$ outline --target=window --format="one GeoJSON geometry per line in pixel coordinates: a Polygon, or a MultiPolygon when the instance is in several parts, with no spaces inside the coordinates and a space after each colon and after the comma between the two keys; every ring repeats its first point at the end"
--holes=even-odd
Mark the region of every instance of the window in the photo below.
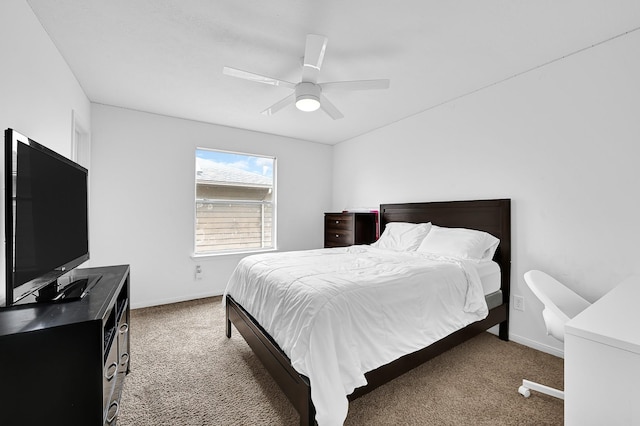
{"type": "Polygon", "coordinates": [[[195,255],[268,249],[275,248],[274,220],[275,216],[275,158],[202,149],[196,149],[196,198],[195,255]]]}

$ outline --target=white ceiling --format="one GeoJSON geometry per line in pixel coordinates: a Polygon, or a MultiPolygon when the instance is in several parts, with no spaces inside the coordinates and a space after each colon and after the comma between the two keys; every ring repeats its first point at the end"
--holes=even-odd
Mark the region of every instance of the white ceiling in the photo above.
{"type": "Polygon", "coordinates": [[[92,102],[333,144],[371,131],[637,28],[640,24],[640,0],[404,0],[400,1],[356,0],[27,0],[92,102]],[[234,78],[221,74],[224,65],[298,83],[306,35],[310,33],[325,35],[329,40],[319,82],[387,78],[391,79],[390,89],[331,94],[330,98],[346,117],[333,121],[322,111],[303,113],[291,105],[271,117],[259,113],[289,94],[291,90],[234,78]]]}

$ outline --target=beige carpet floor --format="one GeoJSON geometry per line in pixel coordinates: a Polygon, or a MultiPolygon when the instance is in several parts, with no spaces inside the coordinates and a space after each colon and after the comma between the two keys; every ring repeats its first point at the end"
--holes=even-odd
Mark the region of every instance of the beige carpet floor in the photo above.
{"type": "MultiPolygon", "coordinates": [[[[235,329],[230,340],[224,334],[224,310],[219,297],[131,311],[131,372],[125,380],[118,426],[199,425],[298,425],[299,416],[235,329]]],[[[351,403],[345,425],[563,425],[563,401],[534,393],[528,400],[518,394],[517,389],[523,377],[559,388],[563,387],[563,360],[512,342],[503,342],[490,333],[485,333],[457,347],[351,403]]]]}

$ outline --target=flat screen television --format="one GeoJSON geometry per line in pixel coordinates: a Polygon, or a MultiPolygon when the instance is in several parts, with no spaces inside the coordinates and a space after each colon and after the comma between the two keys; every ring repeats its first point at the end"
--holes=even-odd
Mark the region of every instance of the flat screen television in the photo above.
{"type": "Polygon", "coordinates": [[[5,197],[4,202],[5,224],[5,246],[6,306],[22,303],[26,300],[48,301],[64,295],[56,280],[89,259],[87,169],[57,153],[11,129],[7,129],[5,133],[4,172],[5,197]]]}

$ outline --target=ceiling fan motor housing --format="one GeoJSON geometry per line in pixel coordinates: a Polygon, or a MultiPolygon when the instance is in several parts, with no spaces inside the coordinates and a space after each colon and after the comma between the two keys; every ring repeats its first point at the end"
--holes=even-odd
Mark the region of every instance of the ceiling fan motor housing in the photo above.
{"type": "Polygon", "coordinates": [[[311,82],[304,82],[304,81],[297,84],[295,88],[296,104],[297,108],[303,111],[316,111],[320,106],[320,101],[321,89],[319,85],[311,82]]]}

